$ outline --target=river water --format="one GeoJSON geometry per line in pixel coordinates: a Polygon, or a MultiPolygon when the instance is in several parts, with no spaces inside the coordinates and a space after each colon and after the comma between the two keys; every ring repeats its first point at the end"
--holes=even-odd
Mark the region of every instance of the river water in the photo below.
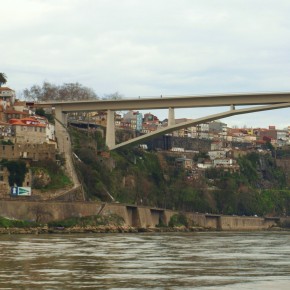
{"type": "Polygon", "coordinates": [[[290,232],[203,232],[199,233],[176,233],[108,234],[42,235],[0,235],[0,289],[201,289],[206,290],[215,289],[256,289],[290,289],[290,232]]]}

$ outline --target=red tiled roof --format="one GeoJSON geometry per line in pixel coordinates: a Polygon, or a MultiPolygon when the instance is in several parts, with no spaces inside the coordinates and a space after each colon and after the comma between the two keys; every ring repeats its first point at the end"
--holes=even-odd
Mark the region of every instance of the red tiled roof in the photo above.
{"type": "Polygon", "coordinates": [[[0,91],[5,91],[9,90],[10,91],[15,91],[7,87],[0,87],[0,91]]]}
{"type": "Polygon", "coordinates": [[[36,127],[46,127],[46,125],[44,124],[39,123],[37,120],[29,118],[25,118],[23,119],[10,119],[9,122],[11,125],[25,126],[36,127]],[[26,123],[26,121],[31,121],[34,123],[30,124],[26,123]]]}

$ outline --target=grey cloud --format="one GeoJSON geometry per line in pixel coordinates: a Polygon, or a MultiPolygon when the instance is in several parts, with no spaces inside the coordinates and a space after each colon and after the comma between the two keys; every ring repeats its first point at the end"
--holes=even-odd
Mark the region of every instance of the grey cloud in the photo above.
{"type": "MultiPolygon", "coordinates": [[[[290,90],[289,76],[290,64],[289,54],[290,46],[290,19],[288,15],[290,4],[289,0],[206,0],[202,1],[192,0],[125,0],[121,1],[105,0],[12,0],[8,1],[0,0],[1,10],[0,34],[5,41],[0,43],[1,57],[1,70],[8,75],[8,85],[18,90],[46,80],[57,83],[78,81],[85,85],[93,88],[98,95],[118,91],[127,97],[167,94],[198,94],[218,92],[283,91],[290,90]]],[[[281,110],[283,114],[287,111],[281,110]]]]}

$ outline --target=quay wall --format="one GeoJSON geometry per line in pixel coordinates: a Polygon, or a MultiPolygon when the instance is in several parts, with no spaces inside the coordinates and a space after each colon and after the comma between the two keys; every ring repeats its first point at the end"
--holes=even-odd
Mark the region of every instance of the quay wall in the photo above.
{"type": "MultiPolygon", "coordinates": [[[[50,221],[61,220],[71,217],[82,217],[100,214],[101,215],[116,214],[123,218],[126,226],[142,228],[153,228],[159,225],[168,225],[171,217],[179,212],[171,210],[147,207],[145,206],[130,205],[115,203],[81,202],[39,201],[15,200],[0,200],[0,216],[15,219],[35,221],[45,223],[50,221]]],[[[234,216],[227,216],[210,214],[194,213],[184,213],[189,221],[189,226],[193,226],[216,230],[261,230],[270,228],[277,225],[280,220],[279,218],[273,218],[234,216]]]]}

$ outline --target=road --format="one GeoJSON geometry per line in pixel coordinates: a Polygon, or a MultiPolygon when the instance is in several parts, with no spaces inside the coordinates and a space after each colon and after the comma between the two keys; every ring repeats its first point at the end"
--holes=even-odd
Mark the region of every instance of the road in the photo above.
{"type": "Polygon", "coordinates": [[[79,187],[81,185],[79,181],[73,165],[72,154],[70,137],[66,128],[57,121],[56,120],[55,128],[59,152],[62,153],[65,159],[65,169],[66,173],[69,177],[73,183],[75,188],[79,187]]]}

